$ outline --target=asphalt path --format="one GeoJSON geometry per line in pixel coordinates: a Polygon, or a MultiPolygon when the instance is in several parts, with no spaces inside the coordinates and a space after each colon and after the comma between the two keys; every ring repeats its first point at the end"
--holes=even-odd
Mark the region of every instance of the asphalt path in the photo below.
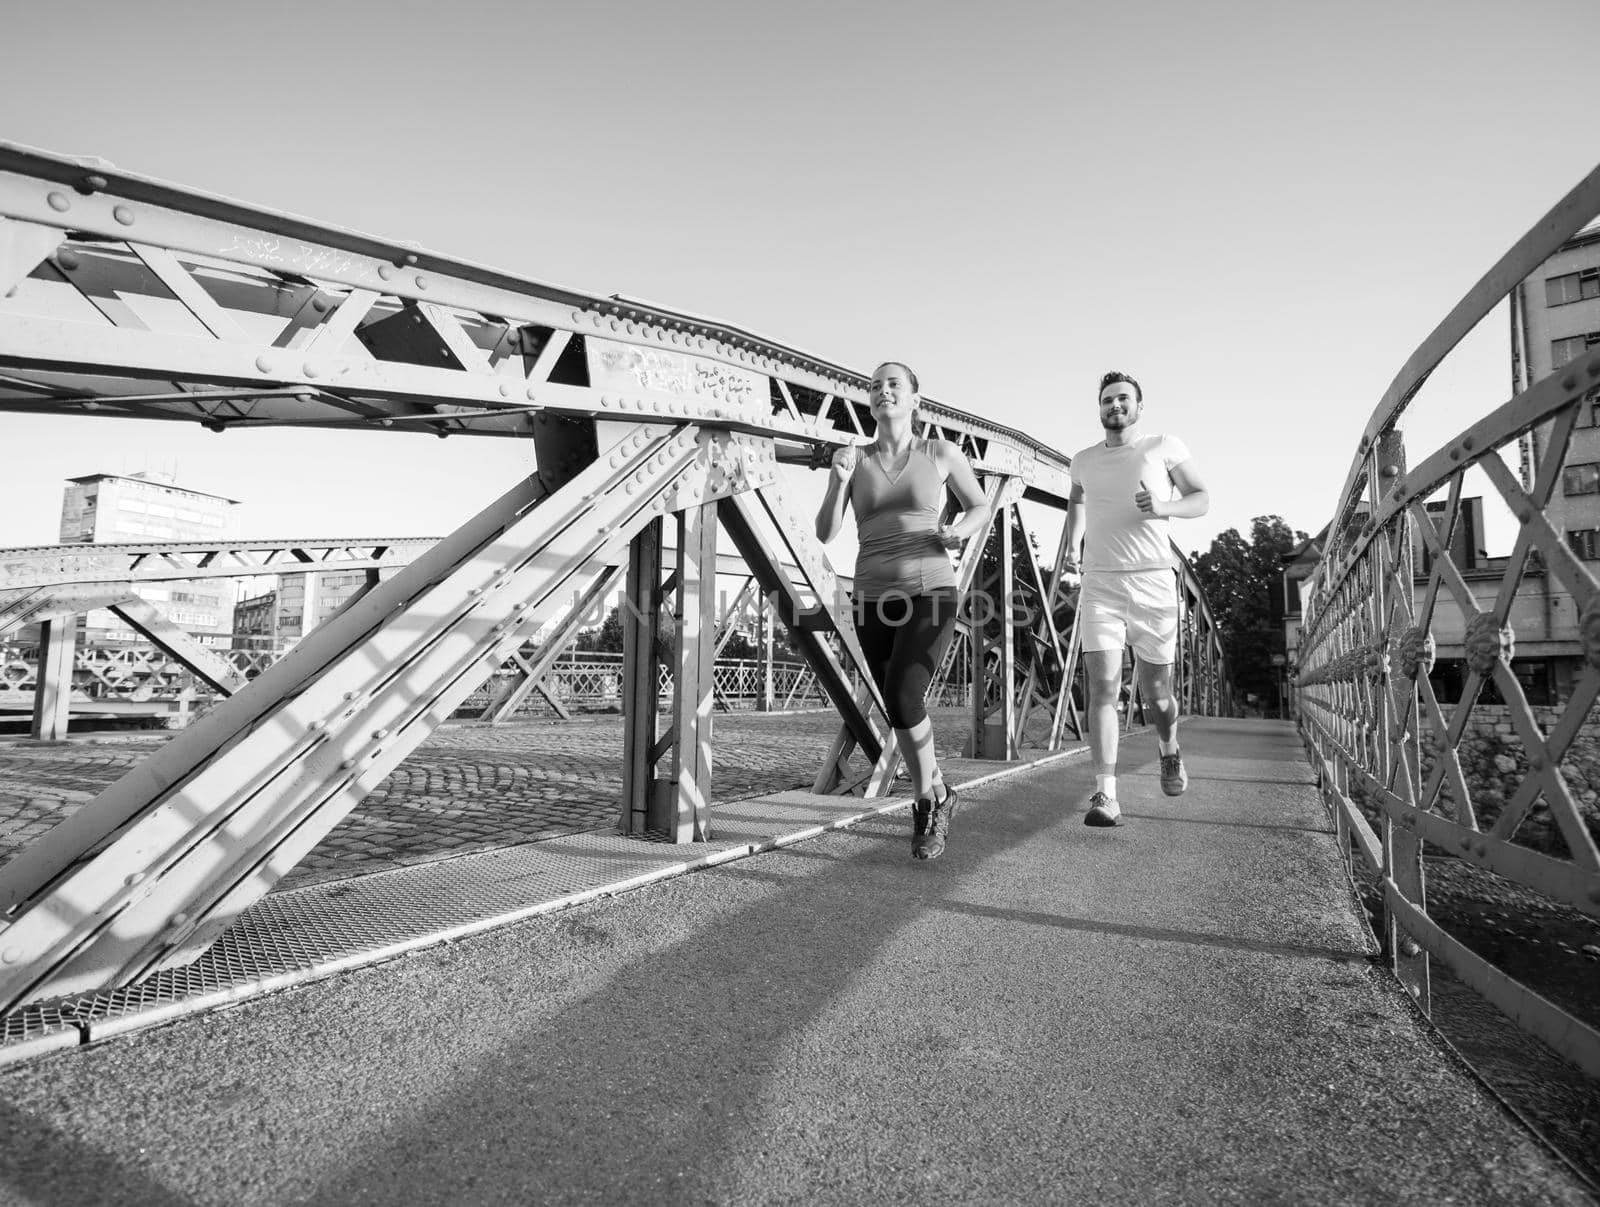
{"type": "Polygon", "coordinates": [[[988,783],[966,794],[944,859],[912,862],[905,813],[162,1028],[0,1071],[0,1202],[44,1204],[687,1203],[1588,1203],[1582,1187],[1452,1060],[1394,981],[1376,965],[1297,742],[1287,725],[1191,722],[1184,741],[1193,784],[1182,799],[1161,796],[1148,737],[1124,756],[1122,826],[1100,831],[1080,824],[1091,777],[1081,758],[988,783]]]}

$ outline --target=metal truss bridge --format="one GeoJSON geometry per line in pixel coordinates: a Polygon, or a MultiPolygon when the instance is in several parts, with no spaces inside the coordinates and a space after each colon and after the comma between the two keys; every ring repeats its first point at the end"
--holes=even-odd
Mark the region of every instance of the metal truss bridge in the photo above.
{"type": "MultiPolygon", "coordinates": [[[[763,797],[753,812],[852,808],[888,794],[897,768],[880,697],[862,668],[841,585],[794,504],[795,480],[841,445],[873,435],[862,374],[735,327],[621,297],[594,297],[82,162],[0,144],[0,410],[137,417],[226,428],[284,424],[526,439],[538,466],[442,541],[309,541],[0,551],[0,633],[38,621],[41,640],[10,681],[31,692],[35,734],[64,733],[71,706],[76,615],[110,606],[178,665],[201,704],[194,722],[0,867],[0,1019],[53,1020],[102,1019],[187,977],[208,983],[284,937],[308,899],[267,893],[452,714],[503,720],[539,692],[561,712],[558,666],[596,602],[620,591],[627,649],[613,667],[623,733],[616,833],[574,836],[588,854],[636,872],[675,844],[700,843],[711,861],[742,840],[753,808],[712,810],[714,720],[732,692],[778,708],[770,640],[752,688],[736,684],[716,662],[745,605],[788,634],[808,690],[838,714],[809,792],[763,797]],[[221,575],[305,573],[333,568],[366,570],[366,589],[284,654],[244,666],[191,638],[137,593],[138,583],[221,575]],[[738,581],[736,606],[719,606],[717,583],[738,581]]],[[[1429,373],[1492,307],[1600,210],[1599,168],[1518,241],[1417,348],[1365,425],[1306,598],[1296,683],[1300,733],[1344,868],[1373,876],[1383,897],[1382,958],[1427,1012],[1433,959],[1578,1068],[1600,1076],[1600,1031],[1497,968],[1430,917],[1423,853],[1430,847],[1589,918],[1600,917],[1600,861],[1594,814],[1569,781],[1571,760],[1600,691],[1600,582],[1545,515],[1575,431],[1600,386],[1600,348],[1538,380],[1409,467],[1399,424],[1429,373]],[[1545,574],[1580,614],[1582,674],[1559,709],[1534,709],[1511,668],[1517,588],[1530,573],[1545,574]],[[1490,591],[1457,560],[1465,472],[1480,469],[1521,523],[1515,546],[1490,591]],[[1473,786],[1458,749],[1492,685],[1524,754],[1517,789],[1492,803],[1473,786]],[[1470,671],[1457,703],[1442,700],[1428,676],[1438,631],[1457,635],[1470,671]],[[1498,454],[1532,432],[1540,455],[1520,481],[1498,454]],[[1540,848],[1517,839],[1535,817],[1559,837],[1540,848]]],[[[1071,484],[1069,460],[1025,434],[929,400],[927,427],[966,451],[994,508],[990,532],[961,551],[957,574],[970,606],[938,688],[963,703],[966,759],[995,763],[1061,747],[1075,732],[1073,605],[1023,506],[1059,514],[1071,484]]],[[[1184,628],[1178,680],[1185,714],[1225,717],[1233,708],[1211,607],[1180,557],[1184,628]]],[[[543,856],[536,843],[508,850],[489,881],[465,883],[460,859],[431,864],[412,928],[418,936],[466,933],[465,896],[528,874],[543,856]]],[[[1201,729],[1218,801],[1263,794],[1230,753],[1272,738],[1221,719],[1201,729]]],[[[321,920],[348,913],[352,932],[379,929],[383,894],[369,884],[327,889],[321,920]]],[[[1235,819],[1238,833],[1307,830],[1235,819]]]]}
{"type": "MultiPolygon", "coordinates": [[[[873,433],[862,374],[735,327],[635,301],[560,290],[432,253],[21,147],[0,145],[0,410],[188,421],[216,429],[286,425],[526,439],[538,466],[442,541],[401,551],[391,542],[311,542],[8,551],[0,602],[7,618],[42,622],[35,683],[35,733],[60,732],[68,713],[76,613],[109,605],[222,699],[155,753],[0,868],[0,1014],[46,999],[122,988],[197,960],[446,719],[498,675],[490,717],[539,685],[595,604],[620,591],[625,604],[621,835],[681,842],[709,839],[718,635],[717,576],[733,569],[786,632],[840,726],[811,786],[816,795],[884,796],[897,770],[881,698],[863,668],[841,585],[793,501],[792,476],[873,433]],[[249,681],[214,650],[199,646],[133,590],[135,583],[215,574],[306,572],[335,566],[369,570],[369,588],[249,681]],[[659,650],[665,648],[671,707],[658,712],[659,650]]],[[[966,752],[977,759],[1012,760],[1026,744],[1054,750],[1074,728],[1072,602],[1062,587],[1062,549],[1046,564],[1021,505],[1061,512],[1071,484],[1069,459],[1023,433],[926,399],[926,433],[958,443],[982,481],[995,520],[961,552],[957,577],[969,603],[958,657],[971,709],[966,752]]],[[[1185,713],[1222,715],[1231,705],[1219,638],[1203,592],[1179,558],[1184,635],[1177,680],[1185,713]]]]}

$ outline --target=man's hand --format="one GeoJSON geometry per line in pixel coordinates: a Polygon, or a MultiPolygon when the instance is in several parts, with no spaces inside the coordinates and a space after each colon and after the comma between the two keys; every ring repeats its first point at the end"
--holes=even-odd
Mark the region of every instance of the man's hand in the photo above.
{"type": "Polygon", "coordinates": [[[1165,518],[1169,513],[1166,502],[1155,499],[1146,484],[1141,480],[1140,485],[1141,489],[1134,496],[1134,501],[1138,509],[1142,514],[1155,518],[1165,518]]]}
{"type": "Polygon", "coordinates": [[[848,485],[859,459],[859,453],[856,445],[846,445],[835,452],[832,459],[832,473],[835,479],[843,485],[848,485]]]}
{"type": "Polygon", "coordinates": [[[1070,561],[1063,564],[1060,576],[1060,588],[1070,592],[1080,590],[1082,583],[1082,573],[1077,563],[1070,561]]]}

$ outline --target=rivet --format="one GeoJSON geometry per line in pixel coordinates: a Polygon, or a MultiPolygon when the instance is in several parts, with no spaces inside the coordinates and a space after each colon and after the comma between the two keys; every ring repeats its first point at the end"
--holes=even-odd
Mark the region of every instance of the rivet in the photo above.
{"type": "Polygon", "coordinates": [[[58,212],[65,212],[71,208],[71,200],[65,193],[58,191],[51,191],[47,196],[47,202],[52,209],[58,212]]]}
{"type": "Polygon", "coordinates": [[[430,284],[429,280],[422,275],[418,275],[415,279],[415,288],[419,290],[424,291],[428,289],[430,284]]]}
{"type": "Polygon", "coordinates": [[[392,278],[396,271],[394,267],[388,264],[380,264],[377,269],[378,276],[384,280],[388,280],[392,278]]]}
{"type": "Polygon", "coordinates": [[[125,877],[125,885],[130,886],[134,886],[142,882],[145,878],[145,874],[141,872],[134,872],[125,877]]]}
{"type": "Polygon", "coordinates": [[[189,919],[188,913],[179,912],[172,915],[169,921],[171,926],[181,926],[187,923],[189,919]]]}
{"type": "Polygon", "coordinates": [[[418,260],[417,256],[412,253],[404,253],[396,261],[397,265],[409,266],[413,266],[417,264],[418,260]]]}
{"type": "Polygon", "coordinates": [[[319,731],[325,728],[327,723],[324,719],[318,718],[309,722],[308,728],[313,731],[319,731]]]}
{"type": "Polygon", "coordinates": [[[354,691],[349,691],[344,694],[343,699],[346,701],[352,701],[358,698],[358,693],[354,691]]]}
{"type": "Polygon", "coordinates": [[[1471,451],[1475,445],[1475,441],[1473,437],[1469,435],[1463,438],[1462,443],[1462,448],[1466,451],[1471,451]]]}
{"type": "Polygon", "coordinates": [[[380,741],[388,735],[389,731],[385,728],[380,728],[373,731],[371,735],[372,740],[376,741],[380,741]]]}
{"type": "Polygon", "coordinates": [[[1541,757],[1535,757],[1530,760],[1530,768],[1535,771],[1542,771],[1545,767],[1545,760],[1541,757]]]}
{"type": "Polygon", "coordinates": [[[133,211],[127,207],[119,205],[113,209],[113,217],[120,225],[129,226],[133,224],[135,219],[133,211]]]}
{"type": "Polygon", "coordinates": [[[512,387],[506,383],[502,383],[499,387],[499,392],[502,397],[509,397],[512,387]]]}
{"type": "Polygon", "coordinates": [[[340,766],[341,769],[346,770],[352,769],[356,764],[356,760],[352,758],[347,758],[341,761],[340,766]]]}
{"type": "Polygon", "coordinates": [[[270,356],[262,355],[257,357],[255,364],[258,371],[262,373],[270,373],[274,366],[274,362],[270,356]]]}
{"type": "Polygon", "coordinates": [[[1462,454],[1460,450],[1452,448],[1449,452],[1449,457],[1451,461],[1456,462],[1460,461],[1462,454]]]}
{"type": "Polygon", "coordinates": [[[20,962],[22,960],[24,953],[22,948],[13,946],[0,950],[0,963],[13,964],[20,962]]]}
{"type": "Polygon", "coordinates": [[[320,366],[314,362],[307,361],[303,367],[303,375],[309,378],[315,378],[319,376],[321,371],[320,366]]]}
{"type": "Polygon", "coordinates": [[[1388,478],[1393,478],[1397,476],[1399,472],[1399,466],[1391,464],[1382,467],[1381,472],[1381,476],[1388,478]]]}
{"type": "Polygon", "coordinates": [[[1469,837],[1463,837],[1460,841],[1460,846],[1463,851],[1467,851],[1470,850],[1472,843],[1472,839],[1469,837]]]}
{"type": "Polygon", "coordinates": [[[87,192],[93,192],[106,189],[108,185],[107,177],[97,174],[92,174],[84,178],[80,187],[87,192]]]}
{"type": "Polygon", "coordinates": [[[583,311],[579,310],[574,310],[571,317],[574,322],[582,322],[586,317],[583,311]]]}
{"type": "Polygon", "coordinates": [[[535,388],[532,386],[528,386],[525,392],[526,397],[531,401],[535,400],[536,394],[535,388]]]}
{"type": "Polygon", "coordinates": [[[63,250],[56,256],[56,264],[62,269],[68,271],[75,271],[80,265],[81,261],[77,253],[69,250],[63,250]]]}
{"type": "Polygon", "coordinates": [[[311,304],[313,309],[320,313],[325,313],[330,309],[331,303],[321,295],[313,296],[311,304]]]}

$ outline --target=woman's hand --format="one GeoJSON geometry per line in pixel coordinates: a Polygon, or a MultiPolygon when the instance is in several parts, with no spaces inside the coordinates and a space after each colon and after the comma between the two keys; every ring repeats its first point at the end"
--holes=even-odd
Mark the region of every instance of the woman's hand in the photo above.
{"type": "Polygon", "coordinates": [[[835,452],[832,459],[832,475],[842,485],[848,484],[856,468],[859,458],[859,453],[856,445],[845,445],[835,452]]]}
{"type": "Polygon", "coordinates": [[[959,549],[964,544],[963,539],[957,532],[954,524],[945,523],[938,526],[936,530],[936,537],[945,548],[953,550],[959,549]]]}

